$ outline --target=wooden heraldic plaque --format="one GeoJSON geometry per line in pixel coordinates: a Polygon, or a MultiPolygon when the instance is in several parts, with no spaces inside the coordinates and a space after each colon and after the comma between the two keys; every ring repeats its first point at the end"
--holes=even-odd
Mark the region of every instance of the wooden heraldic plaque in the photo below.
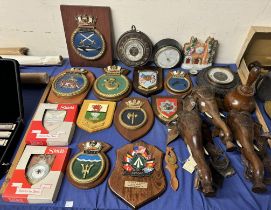
{"type": "Polygon", "coordinates": [[[66,40],[70,62],[72,66],[86,66],[105,67],[112,64],[112,45],[111,26],[112,24],[110,8],[108,7],[79,6],[69,5],[61,5],[60,7],[61,11],[66,40]]]}
{"type": "Polygon", "coordinates": [[[117,151],[117,158],[116,162],[115,167],[108,181],[109,186],[112,191],[119,197],[124,201],[134,208],[137,208],[150,201],[158,197],[164,191],[166,187],[166,183],[164,174],[162,169],[163,153],[157,148],[155,146],[149,145],[142,141],[135,143],[126,145],[118,150],[117,151]]]}

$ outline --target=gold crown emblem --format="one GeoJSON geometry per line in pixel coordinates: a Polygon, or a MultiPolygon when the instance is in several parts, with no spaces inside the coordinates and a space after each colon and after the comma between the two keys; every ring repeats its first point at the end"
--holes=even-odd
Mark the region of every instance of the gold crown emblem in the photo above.
{"type": "Polygon", "coordinates": [[[97,19],[98,18],[93,16],[89,16],[85,14],[83,15],[79,15],[75,17],[76,20],[79,26],[92,26],[96,24],[97,19]]]}
{"type": "Polygon", "coordinates": [[[86,142],[83,146],[84,146],[84,152],[89,153],[98,153],[102,148],[102,146],[100,142],[94,141],[88,141],[90,142],[86,142]]]}
{"type": "Polygon", "coordinates": [[[178,78],[183,77],[185,76],[185,72],[183,71],[177,70],[173,70],[175,71],[171,71],[171,75],[172,74],[174,78],[178,78]]]}
{"type": "Polygon", "coordinates": [[[112,65],[114,66],[109,66],[105,68],[104,67],[104,71],[108,74],[119,74],[123,71],[122,70],[121,66],[112,65]]]}
{"type": "Polygon", "coordinates": [[[134,100],[130,100],[126,102],[126,105],[130,108],[139,108],[145,103],[139,100],[133,99],[134,100]]]}

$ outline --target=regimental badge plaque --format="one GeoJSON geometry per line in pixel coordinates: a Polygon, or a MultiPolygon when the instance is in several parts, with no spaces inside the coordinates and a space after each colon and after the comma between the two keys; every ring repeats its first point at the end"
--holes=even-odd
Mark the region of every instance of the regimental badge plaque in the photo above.
{"type": "Polygon", "coordinates": [[[144,67],[135,67],[133,77],[133,86],[135,91],[144,96],[148,96],[159,93],[161,90],[162,92],[163,84],[163,75],[162,70],[163,69],[154,67],[148,66],[144,67]]]}
{"type": "Polygon", "coordinates": [[[137,208],[154,199],[161,194],[162,194],[166,187],[166,183],[164,174],[162,168],[163,153],[157,148],[155,146],[149,145],[142,141],[133,144],[129,144],[117,150],[117,158],[114,169],[108,181],[109,186],[112,191],[119,197],[127,203],[133,208],[137,208]]]}
{"type": "Polygon", "coordinates": [[[128,70],[123,69],[119,66],[109,66],[106,68],[104,68],[105,74],[104,74],[98,78],[97,79],[94,84],[94,93],[99,99],[103,100],[118,101],[125,97],[129,95],[132,89],[131,83],[130,83],[129,79],[124,75],[128,73],[128,70]]]}
{"type": "Polygon", "coordinates": [[[181,100],[180,102],[179,96],[152,96],[152,106],[155,114],[162,123],[166,124],[176,119],[177,119],[179,110],[180,110],[181,104],[181,100]]]}
{"type": "Polygon", "coordinates": [[[81,104],[83,100],[94,83],[95,77],[90,71],[84,69],[72,68],[67,70],[66,70],[59,74],[55,77],[52,83],[52,87],[48,97],[47,102],[52,103],[66,103],[81,104]]]}
{"type": "Polygon", "coordinates": [[[72,34],[71,39],[72,46],[75,52],[81,57],[90,60],[95,60],[99,58],[104,54],[105,50],[105,41],[102,34],[96,29],[96,22],[98,21],[97,17],[89,15],[83,14],[84,15],[79,15],[75,17],[75,18],[77,22],[78,26],[72,34]]]}
{"type": "Polygon", "coordinates": [[[92,140],[87,142],[78,145],[80,152],[75,155],[69,162],[67,168],[67,172],[68,180],[75,186],[82,189],[88,189],[93,188],[102,183],[106,177],[109,171],[109,162],[108,158],[105,154],[111,147],[110,145],[102,142],[92,140]]]}
{"type": "Polygon", "coordinates": [[[192,82],[190,77],[189,74],[185,73],[184,71],[176,70],[170,70],[168,74],[165,81],[165,87],[168,92],[174,95],[178,95],[184,97],[190,93],[192,88],[192,82]]]}
{"type": "Polygon", "coordinates": [[[86,66],[101,67],[105,67],[112,64],[112,52],[113,54],[112,45],[112,40],[111,13],[109,7],[80,6],[68,5],[62,5],[60,6],[67,45],[71,66],[86,66]]]}
{"type": "Polygon", "coordinates": [[[114,124],[116,128],[121,135],[129,141],[134,141],[139,138],[143,136],[150,130],[152,126],[154,121],[154,117],[152,109],[147,99],[134,97],[135,98],[126,98],[121,101],[116,110],[114,117],[114,124]]]}
{"type": "Polygon", "coordinates": [[[89,100],[84,100],[83,104],[77,119],[77,124],[80,128],[89,132],[93,132],[105,129],[111,126],[113,119],[114,112],[116,104],[116,102],[105,101],[89,100]]]}

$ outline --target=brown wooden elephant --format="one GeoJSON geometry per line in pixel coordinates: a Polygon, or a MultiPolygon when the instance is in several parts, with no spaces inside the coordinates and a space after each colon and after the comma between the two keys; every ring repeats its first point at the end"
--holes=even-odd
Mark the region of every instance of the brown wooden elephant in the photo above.
{"type": "Polygon", "coordinates": [[[195,108],[195,102],[192,97],[188,96],[183,100],[183,107],[178,114],[178,119],[172,127],[170,127],[168,142],[169,144],[173,140],[180,134],[180,135],[189,147],[191,151],[192,155],[194,159],[197,164],[197,170],[201,187],[203,192],[205,196],[212,196],[216,193],[213,187],[213,183],[212,174],[208,165],[205,159],[203,143],[201,125],[202,127],[202,122],[199,113],[195,108]]]}
{"type": "Polygon", "coordinates": [[[231,110],[228,115],[227,121],[233,133],[235,139],[241,146],[241,153],[245,159],[245,163],[247,167],[246,175],[251,174],[251,180],[253,184],[252,191],[256,193],[261,193],[267,190],[266,186],[264,183],[264,167],[263,163],[255,151],[254,141],[255,139],[254,129],[255,125],[253,121],[249,112],[244,111],[240,112],[235,110],[231,110]]]}
{"type": "Polygon", "coordinates": [[[192,95],[196,101],[197,104],[200,111],[200,112],[205,113],[207,117],[211,120],[212,124],[217,127],[220,131],[219,130],[219,135],[223,142],[226,146],[227,151],[232,151],[235,149],[235,145],[232,142],[232,135],[231,131],[225,122],[221,117],[215,96],[215,94],[211,88],[204,86],[200,86],[193,89],[192,95]]]}

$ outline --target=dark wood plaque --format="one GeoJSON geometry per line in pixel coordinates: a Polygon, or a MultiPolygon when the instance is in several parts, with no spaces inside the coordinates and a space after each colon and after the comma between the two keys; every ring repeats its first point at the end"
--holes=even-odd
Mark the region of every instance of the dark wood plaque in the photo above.
{"type": "Polygon", "coordinates": [[[133,144],[129,144],[117,150],[117,158],[116,162],[115,167],[108,181],[109,186],[112,191],[125,202],[129,204],[132,208],[137,208],[154,199],[163,193],[166,187],[166,182],[163,170],[162,168],[163,154],[156,146],[149,145],[142,141],[140,141],[133,144]],[[147,168],[144,166],[148,166],[149,170],[144,170],[147,168]],[[130,154],[132,150],[132,154],[130,154]]]}
{"type": "Polygon", "coordinates": [[[114,124],[119,133],[125,138],[129,141],[132,142],[143,136],[152,128],[154,121],[154,115],[151,107],[147,99],[143,98],[135,97],[129,97],[131,98],[126,98],[121,101],[118,105],[114,115],[114,124]]]}
{"type": "MultiPolygon", "coordinates": [[[[84,6],[66,5],[61,5],[60,7],[61,11],[66,40],[68,51],[71,66],[86,66],[105,67],[112,64],[112,36],[111,27],[112,25],[111,12],[109,7],[84,6]],[[104,40],[105,46],[104,52],[101,57],[97,58],[98,59],[91,60],[84,58],[76,53],[73,46],[72,41],[72,36],[78,27],[78,24],[75,18],[79,15],[87,15],[95,17],[96,19],[95,29],[101,34],[104,40]]],[[[88,36],[85,37],[87,40],[88,36]]]]}
{"type": "Polygon", "coordinates": [[[148,96],[159,93],[163,88],[163,72],[162,68],[160,68],[149,66],[146,66],[142,67],[136,67],[134,68],[133,79],[133,87],[135,91],[144,96],[148,96]]]}

